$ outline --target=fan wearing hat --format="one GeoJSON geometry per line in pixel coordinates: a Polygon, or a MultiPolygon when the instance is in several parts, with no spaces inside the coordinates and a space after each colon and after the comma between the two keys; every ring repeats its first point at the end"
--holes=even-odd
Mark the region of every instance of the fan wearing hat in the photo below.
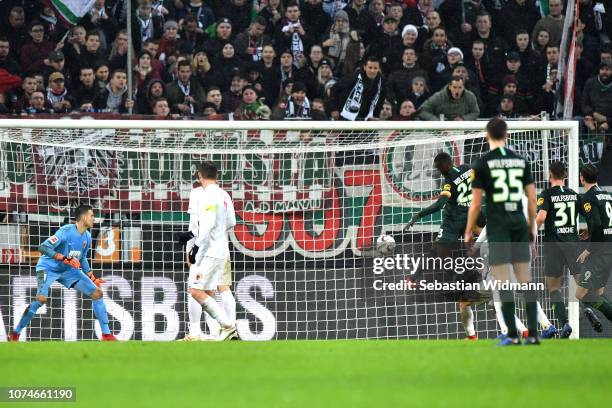
{"type": "Polygon", "coordinates": [[[514,95],[508,94],[504,94],[501,98],[499,104],[497,108],[497,112],[496,116],[503,119],[511,119],[520,117],[514,110],[515,99],[514,95]]]}
{"type": "Polygon", "coordinates": [[[235,33],[241,33],[247,31],[251,22],[251,14],[253,6],[253,2],[248,0],[226,0],[222,2],[222,5],[218,11],[217,16],[231,18],[233,27],[235,33]]]}
{"type": "Polygon", "coordinates": [[[610,127],[610,118],[612,118],[612,62],[608,61],[602,61],[599,66],[599,74],[588,79],[585,85],[583,93],[582,108],[584,116],[585,125],[592,131],[598,130],[603,131],[608,131],[610,127]]]}
{"type": "Polygon", "coordinates": [[[71,86],[71,77],[69,69],[66,65],[66,61],[64,53],[60,50],[55,50],[49,54],[48,58],[44,60],[44,64],[43,75],[47,77],[54,72],[61,72],[64,76],[66,86],[71,86]]]}
{"type": "Polygon", "coordinates": [[[342,72],[347,58],[351,55],[358,54],[359,48],[359,37],[356,31],[350,29],[350,25],[348,15],[345,11],[341,10],[336,12],[333,25],[331,27],[327,37],[322,43],[325,52],[336,68],[338,72],[342,72]]]}
{"type": "Polygon", "coordinates": [[[165,22],[164,27],[164,32],[162,37],[159,41],[158,53],[162,61],[166,59],[171,56],[178,57],[178,46],[179,42],[178,27],[177,21],[170,20],[165,22]]]}
{"type": "Polygon", "coordinates": [[[214,57],[220,55],[223,47],[226,43],[231,42],[234,32],[232,22],[229,18],[225,17],[218,20],[216,24],[216,36],[207,40],[202,47],[205,49],[209,56],[214,57]]]}
{"type": "Polygon", "coordinates": [[[48,82],[47,94],[46,98],[51,105],[55,113],[63,113],[70,112],[74,104],[74,99],[69,95],[65,85],[65,76],[60,72],[54,72],[49,75],[48,82]]]}
{"type": "Polygon", "coordinates": [[[513,83],[516,84],[515,111],[520,114],[531,114],[535,103],[534,85],[535,78],[529,78],[521,69],[521,62],[519,53],[515,51],[506,52],[505,61],[505,69],[501,70],[498,74],[497,80],[492,82],[488,87],[487,110],[488,115],[494,115],[501,96],[506,93],[512,93],[512,91],[507,89],[509,77],[513,83]]]}
{"type": "Polygon", "coordinates": [[[300,82],[295,82],[292,87],[291,94],[287,99],[287,101],[279,104],[275,109],[272,115],[272,119],[277,120],[300,119],[311,119],[311,111],[310,102],[306,95],[306,86],[300,82]]]}
{"type": "Polygon", "coordinates": [[[316,75],[316,87],[315,96],[316,98],[327,99],[329,96],[330,86],[330,82],[335,83],[337,79],[335,78],[330,60],[326,59],[322,59],[317,70],[316,75]]]}
{"type": "Polygon", "coordinates": [[[401,64],[402,54],[403,50],[401,33],[398,29],[398,21],[394,18],[390,16],[387,16],[383,19],[382,30],[373,40],[370,49],[370,54],[375,56],[380,59],[383,72],[386,74],[390,73],[393,69],[401,64]]]}

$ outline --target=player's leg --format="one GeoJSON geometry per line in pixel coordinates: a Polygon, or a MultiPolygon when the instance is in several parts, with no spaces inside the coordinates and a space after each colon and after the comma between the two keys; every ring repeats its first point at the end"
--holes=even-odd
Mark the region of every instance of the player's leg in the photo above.
{"type": "Polygon", "coordinates": [[[108,313],[103,298],[103,293],[102,289],[96,286],[87,275],[80,271],[73,270],[67,273],[69,274],[65,279],[65,285],[68,287],[73,287],[78,291],[91,298],[92,300],[92,307],[97,320],[99,322],[102,333],[102,340],[108,340],[113,341],[117,339],[110,332],[108,313]]]}
{"type": "Polygon", "coordinates": [[[203,309],[213,317],[224,329],[231,328],[234,326],[226,315],[224,310],[219,307],[214,298],[214,290],[216,289],[218,278],[223,275],[224,259],[219,259],[208,257],[204,257],[200,265],[190,269],[189,282],[189,293],[198,303],[202,305],[203,309]]]}
{"type": "MultiPolygon", "coordinates": [[[[537,292],[533,290],[525,290],[523,293],[523,298],[525,305],[525,311],[527,319],[527,327],[530,337],[537,339],[538,335],[538,311],[537,292]]],[[[527,283],[531,282],[531,274],[528,262],[516,262],[512,264],[516,278],[519,283],[527,283]]]]}
{"type": "MultiPolygon", "coordinates": [[[[501,302],[501,308],[503,319],[507,328],[508,339],[509,337],[512,342],[518,342],[518,336],[515,319],[515,305],[514,292],[511,290],[499,290],[499,294],[501,302]]],[[[509,263],[505,264],[491,265],[491,272],[496,281],[503,282],[509,282],[510,278],[510,271],[511,265],[509,263]]]]}
{"type": "Polygon", "coordinates": [[[51,285],[59,278],[60,275],[52,272],[48,273],[45,271],[40,270],[36,271],[37,283],[37,293],[35,299],[26,307],[18,324],[9,336],[9,341],[18,341],[21,331],[26,328],[40,307],[41,307],[46,303],[51,285]]]}
{"type": "Polygon", "coordinates": [[[585,315],[589,320],[596,331],[602,331],[601,324],[593,313],[589,312],[588,308],[596,309],[600,311],[608,320],[612,321],[612,303],[603,294],[608,279],[612,268],[612,256],[608,255],[590,255],[582,266],[580,283],[577,285],[576,296],[586,306],[585,315]]]}
{"type": "MultiPolygon", "coordinates": [[[[202,305],[190,294],[188,294],[187,304],[189,324],[188,325],[188,335],[183,339],[186,340],[199,339],[202,333],[201,328],[202,305]]],[[[196,266],[190,265],[190,274],[192,268],[196,268],[196,266]]]]}
{"type": "Polygon", "coordinates": [[[217,288],[221,298],[223,306],[227,316],[232,322],[236,323],[236,301],[231,291],[232,279],[231,261],[229,259],[225,259],[223,276],[219,283],[220,283],[217,288]]]}
{"type": "Polygon", "coordinates": [[[466,340],[477,340],[474,323],[474,318],[473,311],[471,307],[471,302],[467,301],[460,301],[459,303],[461,318],[462,323],[467,335],[466,340]]]}

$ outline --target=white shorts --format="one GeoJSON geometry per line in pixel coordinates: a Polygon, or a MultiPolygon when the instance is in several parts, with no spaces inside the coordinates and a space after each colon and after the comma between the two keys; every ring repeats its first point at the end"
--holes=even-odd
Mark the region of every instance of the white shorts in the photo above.
{"type": "Polygon", "coordinates": [[[213,258],[205,256],[199,264],[191,266],[189,274],[188,283],[189,288],[193,288],[203,290],[216,290],[219,284],[223,284],[225,269],[226,259],[213,258]]]}

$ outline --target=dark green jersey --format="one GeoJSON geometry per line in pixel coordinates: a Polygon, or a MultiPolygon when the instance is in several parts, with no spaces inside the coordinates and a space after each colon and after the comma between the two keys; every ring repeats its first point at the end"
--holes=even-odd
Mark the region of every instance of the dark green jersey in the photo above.
{"type": "Polygon", "coordinates": [[[602,189],[596,185],[580,196],[580,212],[585,218],[587,222],[590,238],[590,250],[595,252],[612,253],[612,194],[602,189]]]}
{"type": "Polygon", "coordinates": [[[444,195],[449,198],[444,209],[444,217],[455,218],[463,218],[467,219],[467,212],[471,203],[472,198],[471,177],[472,171],[470,167],[464,164],[459,166],[453,166],[447,175],[445,175],[445,180],[440,195],[444,195]]]}
{"type": "Polygon", "coordinates": [[[578,234],[577,221],[578,209],[579,205],[578,200],[578,194],[574,191],[565,187],[558,186],[554,186],[543,191],[538,198],[537,204],[539,212],[541,210],[547,211],[544,227],[544,241],[549,242],[571,242],[579,240],[578,234]]]}
{"type": "Polygon", "coordinates": [[[524,194],[524,187],[533,182],[530,166],[526,159],[506,147],[501,147],[490,151],[479,159],[474,165],[472,187],[482,189],[486,195],[487,217],[489,223],[494,222],[500,226],[512,225],[519,221],[524,222],[525,218],[523,212],[521,200],[524,194]]]}

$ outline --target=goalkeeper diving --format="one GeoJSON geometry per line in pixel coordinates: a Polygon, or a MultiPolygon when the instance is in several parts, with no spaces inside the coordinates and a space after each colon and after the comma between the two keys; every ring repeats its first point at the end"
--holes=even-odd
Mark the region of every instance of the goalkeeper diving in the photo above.
{"type": "Polygon", "coordinates": [[[187,245],[189,270],[188,285],[190,297],[188,301],[189,333],[184,340],[196,340],[202,338],[200,324],[202,309],[218,323],[221,329],[217,339],[224,340],[236,338],[235,300],[230,290],[231,280],[231,271],[229,257],[229,244],[228,233],[236,224],[235,212],[231,198],[217,183],[217,168],[212,162],[206,161],[198,166],[197,177],[201,185],[191,191],[189,205],[190,223],[188,232],[177,234],[177,242],[187,245]],[[218,290],[223,304],[222,309],[214,299],[214,290],[218,290]]]}
{"type": "Polygon", "coordinates": [[[10,334],[9,341],[18,341],[22,330],[27,327],[39,308],[47,302],[52,284],[57,281],[67,288],[76,290],[91,298],[94,312],[101,328],[103,341],[117,341],[109,327],[109,321],[105,304],[103,300],[103,293],[100,287],[104,280],[96,278],[91,271],[87,258],[91,245],[91,235],[89,231],[93,226],[95,219],[93,208],[88,205],[80,205],[75,212],[75,223],[64,225],[50,237],[42,243],[39,250],[42,254],[36,266],[37,288],[36,298],[27,308],[23,314],[17,326],[10,334]]]}

